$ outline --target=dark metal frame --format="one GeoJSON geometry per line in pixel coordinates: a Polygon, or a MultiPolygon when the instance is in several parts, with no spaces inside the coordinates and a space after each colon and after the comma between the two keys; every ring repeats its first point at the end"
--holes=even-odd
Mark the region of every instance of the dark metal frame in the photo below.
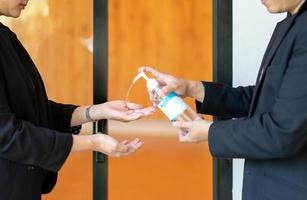
{"type": "MultiPolygon", "coordinates": [[[[93,43],[94,47],[93,60],[94,68],[93,72],[94,100],[94,104],[102,103],[107,101],[107,97],[108,91],[107,92],[108,82],[108,22],[108,0],[94,0],[93,4],[94,16],[94,39],[93,43]]],[[[107,200],[108,190],[107,184],[108,164],[108,160],[106,156],[97,152],[93,152],[93,200],[107,200]]],[[[100,132],[107,134],[107,120],[102,120],[95,123],[94,126],[95,133],[100,132]]]]}
{"type": "MultiPolygon", "coordinates": [[[[214,65],[213,70],[213,81],[230,85],[232,85],[232,46],[232,0],[213,0],[213,32],[214,30],[213,39],[213,60],[214,65]]],[[[232,200],[232,159],[226,159],[214,158],[213,165],[213,174],[214,200],[232,200]]],[[[220,118],[215,118],[215,120],[223,120],[220,118]]]]}

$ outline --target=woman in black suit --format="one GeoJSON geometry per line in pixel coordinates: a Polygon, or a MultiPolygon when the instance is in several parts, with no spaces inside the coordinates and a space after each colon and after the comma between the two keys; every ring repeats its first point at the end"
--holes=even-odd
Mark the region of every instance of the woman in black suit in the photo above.
{"type": "Polygon", "coordinates": [[[179,135],[182,142],[199,142],[208,141],[210,152],[214,157],[229,158],[245,158],[243,189],[243,200],[287,200],[291,199],[300,200],[305,200],[307,196],[307,109],[307,2],[303,0],[262,0],[268,11],[272,13],[288,12],[287,17],[277,24],[263,59],[255,85],[251,86],[234,88],[218,83],[194,81],[189,81],[159,72],[147,67],[139,69],[152,73],[165,87],[161,90],[166,94],[173,90],[180,95],[192,97],[198,101],[197,108],[200,113],[236,119],[212,122],[204,120],[197,120],[189,122],[177,121],[174,126],[185,131],[179,135]]]}
{"type": "MultiPolygon", "coordinates": [[[[101,152],[110,156],[117,157],[128,155],[132,153],[142,146],[142,142],[138,139],[128,142],[127,140],[120,143],[111,137],[103,134],[87,135],[78,135],[81,129],[83,123],[105,119],[109,119],[123,121],[131,121],[150,114],[154,108],[143,108],[139,105],[122,101],[113,101],[91,106],[79,106],[59,104],[48,99],[45,90],[43,82],[35,66],[27,52],[17,38],[17,36],[7,27],[0,23],[0,200],[36,200],[41,198],[41,194],[50,192],[56,182],[57,172],[62,166],[71,152],[82,151],[88,150],[101,152]]],[[[9,17],[19,17],[22,9],[26,7],[28,0],[0,0],[0,14],[9,17]]]]}

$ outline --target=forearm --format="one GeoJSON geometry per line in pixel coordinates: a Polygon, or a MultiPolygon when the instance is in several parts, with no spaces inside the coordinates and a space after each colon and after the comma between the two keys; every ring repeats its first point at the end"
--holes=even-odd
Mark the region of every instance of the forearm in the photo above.
{"type": "Polygon", "coordinates": [[[287,115],[282,112],[276,111],[268,113],[264,113],[256,115],[251,118],[242,118],[234,120],[215,121],[209,129],[209,137],[208,141],[211,154],[216,157],[233,158],[260,159],[268,159],[285,158],[295,156],[299,154],[305,150],[307,138],[305,131],[307,126],[305,116],[303,120],[293,115],[279,117],[275,115],[287,115]],[[287,118],[288,120],[280,121],[287,118]],[[292,121],[289,119],[293,117],[292,121]]]}
{"type": "Polygon", "coordinates": [[[235,88],[222,84],[211,82],[202,82],[205,92],[205,96],[201,103],[197,103],[197,109],[199,113],[206,114],[223,117],[234,118],[247,117],[252,97],[253,96],[254,86],[240,87],[235,88]]]}
{"type": "Polygon", "coordinates": [[[203,102],[205,94],[204,86],[203,86],[202,82],[198,81],[187,81],[187,96],[188,96],[200,102],[203,102]]]}
{"type": "Polygon", "coordinates": [[[86,123],[82,124],[82,127],[79,134],[77,135],[88,135],[93,134],[94,127],[92,122],[88,122],[90,123],[86,123]]]}
{"type": "Polygon", "coordinates": [[[71,127],[75,126],[89,122],[86,118],[85,112],[87,107],[89,106],[82,106],[77,108],[76,108],[73,113],[71,119],[71,127]]]}

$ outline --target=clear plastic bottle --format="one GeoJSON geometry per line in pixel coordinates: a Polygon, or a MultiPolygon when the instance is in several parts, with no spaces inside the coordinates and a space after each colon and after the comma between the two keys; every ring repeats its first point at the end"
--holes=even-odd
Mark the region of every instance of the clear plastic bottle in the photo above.
{"type": "Polygon", "coordinates": [[[144,72],[140,72],[136,78],[135,80],[139,79],[137,78],[143,77],[146,81],[146,85],[149,91],[151,91],[153,95],[153,101],[166,116],[172,121],[178,121],[176,120],[185,121],[191,121],[196,119],[200,119],[196,112],[187,105],[184,100],[180,97],[174,92],[169,93],[165,96],[161,91],[162,87],[157,80],[152,78],[148,78],[144,72]]]}

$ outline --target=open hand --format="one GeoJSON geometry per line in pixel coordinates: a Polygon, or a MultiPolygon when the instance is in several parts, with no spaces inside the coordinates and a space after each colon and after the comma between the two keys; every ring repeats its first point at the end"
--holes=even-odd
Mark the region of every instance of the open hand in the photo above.
{"type": "Polygon", "coordinates": [[[115,120],[123,122],[127,122],[139,119],[142,117],[147,116],[151,114],[155,111],[155,107],[150,107],[144,108],[140,105],[129,102],[128,102],[121,100],[116,100],[114,101],[110,101],[102,104],[94,105],[91,109],[91,113],[93,117],[97,120],[102,119],[106,119],[115,120]]]}
{"type": "Polygon", "coordinates": [[[141,140],[137,138],[131,141],[130,142],[126,140],[122,142],[119,142],[112,137],[108,135],[99,133],[99,134],[92,135],[91,140],[94,152],[95,151],[100,152],[112,157],[117,157],[126,156],[131,154],[140,148],[143,144],[141,140]]]}

